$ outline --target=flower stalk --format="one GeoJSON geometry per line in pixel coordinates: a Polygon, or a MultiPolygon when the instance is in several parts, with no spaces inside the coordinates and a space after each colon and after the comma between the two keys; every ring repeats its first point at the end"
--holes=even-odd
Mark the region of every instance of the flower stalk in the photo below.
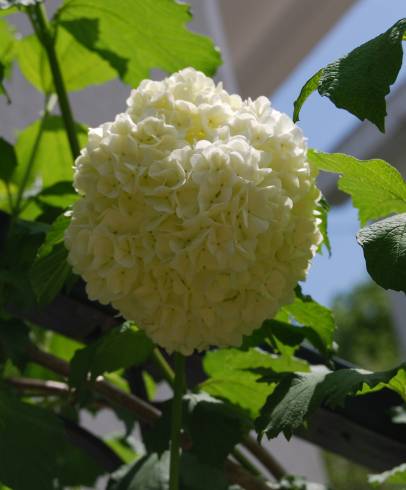
{"type": "Polygon", "coordinates": [[[170,456],[170,477],[169,490],[179,490],[179,479],[180,457],[180,444],[182,421],[182,399],[185,389],[186,384],[185,379],[185,357],[179,353],[175,353],[174,357],[175,365],[175,376],[174,395],[172,405],[171,437],[170,456]]]}
{"type": "Polygon", "coordinates": [[[80,147],[75,128],[75,125],[65,84],[55,48],[55,37],[52,32],[47,16],[44,3],[37,3],[31,7],[28,7],[27,11],[36,35],[43,46],[48,59],[58,100],[68,139],[73,159],[77,158],[80,152],[80,147]]]}

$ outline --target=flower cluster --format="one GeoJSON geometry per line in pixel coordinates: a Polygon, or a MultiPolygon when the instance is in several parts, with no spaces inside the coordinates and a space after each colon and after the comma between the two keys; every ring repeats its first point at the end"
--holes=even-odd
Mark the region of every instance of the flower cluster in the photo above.
{"type": "Polygon", "coordinates": [[[76,161],[75,186],[82,198],[74,205],[71,222],[65,237],[70,263],[86,282],[89,297],[114,306],[127,319],[135,321],[154,341],[168,350],[188,354],[211,346],[236,346],[265,319],[273,316],[281,305],[291,301],[296,283],[304,279],[309,263],[321,241],[317,205],[320,195],[306,157],[306,144],[301,131],[288,116],[273,109],[265,97],[244,101],[237,95],[231,95],[200,72],[187,68],[161,81],[144,80],[129,96],[127,112],[89,132],[88,145],[76,161]]]}

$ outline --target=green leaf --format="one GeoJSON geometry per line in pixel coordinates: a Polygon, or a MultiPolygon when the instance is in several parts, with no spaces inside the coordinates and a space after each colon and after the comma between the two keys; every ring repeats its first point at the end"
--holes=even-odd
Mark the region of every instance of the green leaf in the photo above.
{"type": "Polygon", "coordinates": [[[56,245],[63,243],[64,239],[64,233],[70,222],[70,216],[65,214],[61,214],[52,224],[46,235],[43,243],[39,249],[37,253],[37,258],[42,258],[48,255],[56,245]]]}
{"type": "Polygon", "coordinates": [[[107,486],[107,490],[169,490],[169,473],[170,457],[169,452],[165,452],[162,456],[158,456],[155,452],[144,457],[131,466],[120,469],[112,475],[107,486]]]}
{"type": "Polygon", "coordinates": [[[3,355],[5,360],[10,358],[14,365],[21,369],[24,367],[26,360],[26,351],[29,341],[29,331],[25,324],[16,319],[8,319],[10,320],[0,319],[0,365],[2,362],[3,355]]]}
{"type": "MultiPolygon", "coordinates": [[[[129,468],[125,467],[112,475],[106,490],[169,490],[169,471],[170,459],[169,452],[165,452],[162,456],[158,456],[155,452],[144,457],[129,468]]],[[[227,483],[223,470],[198,461],[194,455],[187,453],[183,453],[181,457],[180,474],[180,490],[232,490],[227,483]]],[[[233,490],[237,490],[240,487],[233,487],[233,490]]]]}
{"type": "Polygon", "coordinates": [[[384,33],[361,45],[346,55],[318,71],[304,86],[295,104],[294,119],[298,120],[301,107],[311,92],[317,88],[320,96],[326,96],[339,108],[344,108],[362,120],[367,119],[373,123],[384,133],[385,127],[386,105],[385,98],[398,75],[402,62],[403,51],[402,44],[406,28],[406,19],[401,19],[384,33]]]}
{"type": "Polygon", "coordinates": [[[4,391],[0,391],[0,470],[1,480],[7,485],[20,490],[50,490],[54,488],[52,481],[58,473],[58,456],[64,443],[64,429],[59,420],[50,413],[39,407],[22,403],[4,391]],[[22,472],[21,461],[25,461],[22,472]]]}
{"type": "MultiPolygon", "coordinates": [[[[0,19],[0,93],[4,94],[6,98],[9,103],[11,102],[10,98],[4,86],[4,79],[10,74],[13,58],[14,58],[16,41],[15,33],[15,29],[3,19],[0,19]]],[[[0,13],[2,12],[0,3],[0,13]]]]}
{"type": "Polygon", "coordinates": [[[37,203],[41,206],[50,206],[58,208],[65,209],[70,206],[79,199],[79,195],[74,189],[71,181],[60,181],[41,190],[34,198],[37,203]]]}
{"type": "Polygon", "coordinates": [[[363,394],[386,387],[392,389],[405,398],[406,394],[406,375],[405,364],[386,372],[373,372],[357,369],[343,369],[333,372],[323,368],[315,368],[313,372],[307,373],[286,373],[281,375],[270,370],[262,370],[263,376],[260,381],[272,383],[279,382],[261,410],[261,415],[256,421],[256,428],[259,434],[265,434],[270,438],[276,437],[282,431],[288,440],[296,430],[300,428],[313,412],[322,405],[333,407],[344,403],[346,397],[358,394],[363,394]]]}
{"type": "MultiPolygon", "coordinates": [[[[60,26],[58,29],[56,39],[56,51],[67,90],[72,91],[80,90],[90,85],[101,84],[116,78],[117,74],[107,61],[78,42],[67,30],[60,26]]],[[[36,35],[25,36],[17,45],[19,66],[25,78],[39,90],[48,93],[54,92],[53,81],[46,54],[36,35]]]]}
{"type": "Polygon", "coordinates": [[[48,254],[38,257],[33,264],[30,271],[30,281],[39,304],[42,305],[50,303],[60,291],[71,273],[71,268],[67,261],[68,253],[63,243],[54,246],[48,254]]]}
{"type": "Polygon", "coordinates": [[[192,441],[192,450],[199,460],[201,462],[216,466],[222,466],[227,457],[233,449],[248,433],[251,427],[250,419],[240,410],[233,406],[204,393],[198,394],[189,394],[184,397],[186,403],[185,416],[185,422],[192,441]]]}
{"type": "Polygon", "coordinates": [[[141,80],[148,77],[151,69],[159,68],[167,72],[173,72],[188,66],[192,66],[210,75],[214,74],[220,62],[220,54],[209,38],[188,31],[185,26],[191,19],[188,6],[171,0],[145,0],[141,3],[130,0],[121,0],[119,9],[115,0],[104,0],[102,4],[97,0],[67,0],[57,13],[55,21],[66,29],[81,43],[87,48],[97,53],[116,69],[123,81],[135,87],[141,80]]]}
{"type": "Polygon", "coordinates": [[[332,350],[333,346],[333,339],[335,328],[335,322],[331,310],[313,300],[310,296],[301,294],[301,289],[297,288],[296,293],[296,297],[293,303],[282,308],[276,317],[279,321],[280,315],[287,315],[295,320],[300,324],[307,328],[306,334],[308,339],[312,338],[311,342],[320,350],[324,344],[326,353],[332,350]],[[309,329],[313,331],[314,335],[309,333],[309,329]]]}
{"type": "Polygon", "coordinates": [[[367,119],[373,123],[384,133],[385,127],[386,105],[385,96],[390,92],[390,86],[395,82],[401,66],[403,54],[402,45],[402,38],[406,28],[406,19],[401,19],[385,32],[355,49],[345,56],[330,64],[325,68],[318,88],[320,95],[329,97],[332,102],[339,108],[344,108],[362,120],[367,119]]]}
{"type": "Polygon", "coordinates": [[[1,62],[0,63],[0,94],[1,94],[5,95],[8,103],[11,103],[11,100],[5,87],[3,83],[4,81],[6,70],[6,69],[5,65],[1,62]]]}
{"type": "Polygon", "coordinates": [[[402,176],[396,169],[383,160],[360,160],[344,154],[331,154],[310,150],[308,154],[309,161],[320,170],[341,174],[338,184],[338,188],[352,197],[354,207],[358,208],[361,225],[365,225],[368,221],[387,216],[392,213],[406,212],[406,185],[402,176]]]}
{"type": "Polygon", "coordinates": [[[19,221],[15,225],[7,240],[0,256],[0,304],[10,307],[12,306],[16,311],[20,308],[26,308],[35,305],[35,299],[29,278],[29,272],[36,255],[36,251],[39,247],[48,228],[48,226],[38,222],[33,222],[19,221]]]}
{"type": "Polygon", "coordinates": [[[5,74],[7,74],[9,70],[13,60],[15,54],[16,40],[16,35],[15,28],[6,21],[7,20],[0,19],[0,60],[3,64],[5,68],[5,74]]]}
{"type": "Polygon", "coordinates": [[[279,372],[288,371],[305,370],[309,369],[306,362],[295,359],[288,359],[269,354],[257,349],[251,349],[245,352],[235,349],[221,349],[206,353],[203,363],[204,370],[209,375],[209,379],[200,384],[199,389],[215,397],[228,401],[244,410],[254,419],[273,388],[256,382],[260,376],[248,370],[253,367],[267,367],[279,372]]]}
{"type": "Polygon", "coordinates": [[[390,289],[406,292],[406,212],[377,222],[360,230],[357,235],[357,241],[362,246],[368,272],[375,282],[385,289],[390,289]]]}
{"type": "Polygon", "coordinates": [[[180,473],[180,490],[231,490],[225,476],[224,469],[211,466],[199,460],[195,455],[188,453],[183,453],[181,458],[180,473]]]}
{"type": "Polygon", "coordinates": [[[404,463],[390,470],[384,472],[380,474],[369,475],[368,480],[369,483],[376,487],[380,487],[383,484],[406,485],[406,463],[404,463]]]}
{"type": "Polygon", "coordinates": [[[95,342],[76,352],[71,363],[71,369],[69,381],[71,385],[79,389],[83,387],[90,373],[90,380],[94,380],[100,375],[106,372],[112,372],[122,368],[127,368],[141,364],[147,360],[153,349],[153,345],[150,339],[140,330],[134,325],[129,322],[125,322],[124,324],[108,332],[95,342]]]}
{"type": "MultiPolygon", "coordinates": [[[[56,481],[78,484],[82,483],[78,477],[72,474],[72,468],[74,457],[87,469],[91,464],[94,470],[96,463],[82,451],[68,444],[65,434],[65,430],[60,420],[51,412],[32,404],[23,403],[6,391],[4,387],[0,387],[0,473],[1,481],[12,488],[20,490],[54,490],[56,481]]],[[[99,467],[97,473],[93,471],[93,479],[102,473],[99,467]]],[[[85,480],[93,486],[93,482],[89,481],[89,472],[85,480]]]]}
{"type": "Polygon", "coordinates": [[[12,145],[2,138],[0,136],[0,179],[4,180],[5,182],[9,182],[14,171],[17,166],[17,160],[14,148],[12,145]]]}
{"type": "Polygon", "coordinates": [[[319,71],[308,80],[302,88],[300,93],[297,99],[295,100],[294,105],[293,121],[296,123],[299,119],[299,114],[304,103],[311,94],[313,92],[317,89],[324,70],[320,69],[319,71]]]}
{"type": "Polygon", "coordinates": [[[266,320],[261,328],[263,328],[271,342],[271,344],[282,356],[293,356],[298,347],[306,340],[322,353],[326,354],[326,347],[318,333],[313,328],[305,326],[301,326],[292,324],[277,320],[266,320]]]}
{"type": "Polygon", "coordinates": [[[36,258],[30,270],[30,278],[31,284],[39,304],[46,304],[52,301],[62,288],[64,284],[71,274],[71,268],[67,261],[67,257],[68,253],[63,243],[65,230],[69,224],[70,218],[64,215],[60,215],[53,223],[46,235],[43,243],[38,250],[36,258]]]}
{"type": "MultiPolygon", "coordinates": [[[[71,157],[70,149],[63,121],[61,117],[57,116],[48,116],[45,121],[39,145],[35,155],[30,179],[28,180],[28,184],[39,183],[43,187],[48,187],[58,182],[72,180],[73,174],[73,161],[71,157]]],[[[38,120],[26,128],[18,135],[17,142],[15,147],[19,164],[13,177],[13,181],[18,185],[22,182],[35,142],[41,127],[41,121],[38,120]]],[[[82,125],[76,124],[76,130],[81,146],[85,145],[87,141],[87,131],[82,125]]]]}
{"type": "Polygon", "coordinates": [[[162,415],[157,421],[143,436],[143,440],[145,447],[147,453],[156,453],[160,456],[170,448],[171,429],[172,413],[172,400],[167,400],[159,406],[162,415]]]}

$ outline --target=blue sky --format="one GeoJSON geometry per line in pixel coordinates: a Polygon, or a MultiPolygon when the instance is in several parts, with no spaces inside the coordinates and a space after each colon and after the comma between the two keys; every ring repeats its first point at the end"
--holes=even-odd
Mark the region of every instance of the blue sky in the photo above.
{"type": "MultiPolygon", "coordinates": [[[[401,18],[406,16],[406,0],[359,0],[343,17],[339,22],[298,66],[289,78],[271,97],[272,104],[278,109],[292,116],[294,101],[303,85],[316,71],[330,62],[347,53],[357,46],[383,32],[401,18]]],[[[322,303],[329,305],[337,292],[348,290],[351,286],[368,278],[361,248],[356,244],[355,235],[359,228],[356,211],[349,203],[332,210],[330,214],[329,230],[333,253],[330,259],[327,254],[316,256],[303,290],[322,303]]],[[[302,110],[299,123],[309,141],[309,146],[325,151],[333,151],[341,139],[359,123],[358,119],[345,111],[337,108],[326,98],[315,93],[309,97],[302,110]]],[[[406,79],[406,68],[402,68],[397,84],[406,79]]]]}

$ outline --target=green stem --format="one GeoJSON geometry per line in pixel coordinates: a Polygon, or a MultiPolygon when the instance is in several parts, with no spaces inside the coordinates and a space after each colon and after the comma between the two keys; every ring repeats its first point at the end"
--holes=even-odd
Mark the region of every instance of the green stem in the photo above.
{"type": "Polygon", "coordinates": [[[155,363],[159,368],[161,372],[163,377],[168,383],[173,389],[175,385],[175,374],[171,367],[164,357],[160,351],[158,347],[155,347],[152,353],[152,357],[155,363]]]}
{"type": "Polygon", "coordinates": [[[21,203],[28,183],[30,179],[36,156],[48,116],[52,110],[55,103],[55,99],[52,95],[45,98],[44,109],[39,127],[31,151],[29,159],[25,168],[21,183],[20,183],[15,203],[13,207],[11,219],[11,225],[10,229],[12,229],[14,223],[18,217],[21,211],[21,203]]]}
{"type": "Polygon", "coordinates": [[[170,477],[169,490],[179,490],[179,478],[180,456],[180,441],[182,422],[182,397],[185,390],[185,357],[179,353],[175,353],[174,357],[175,363],[175,376],[174,395],[172,405],[171,443],[170,450],[170,477]]]}
{"type": "Polygon", "coordinates": [[[67,135],[73,159],[76,159],[80,152],[80,147],[75,128],[75,125],[71,109],[65,84],[55,48],[55,41],[47,16],[44,3],[37,3],[28,9],[28,13],[34,30],[39,40],[42,44],[47,55],[53,79],[55,90],[58,97],[59,104],[67,135]]]}
{"type": "Polygon", "coordinates": [[[14,213],[14,207],[12,195],[9,182],[5,180],[5,184],[7,196],[8,203],[12,216],[14,213]]]}

